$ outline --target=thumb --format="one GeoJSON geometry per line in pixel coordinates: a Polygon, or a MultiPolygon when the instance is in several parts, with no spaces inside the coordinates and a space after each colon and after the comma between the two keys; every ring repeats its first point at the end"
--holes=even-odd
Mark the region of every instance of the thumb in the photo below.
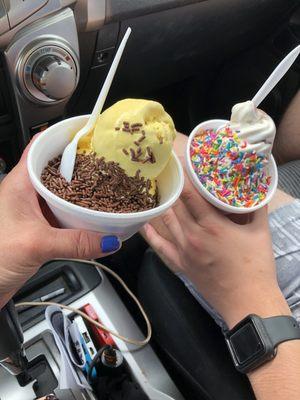
{"type": "Polygon", "coordinates": [[[104,257],[119,250],[122,244],[120,239],[116,236],[110,235],[102,235],[99,233],[90,231],[71,229],[58,229],[52,228],[53,233],[51,239],[51,258],[71,258],[90,259],[104,257]]]}

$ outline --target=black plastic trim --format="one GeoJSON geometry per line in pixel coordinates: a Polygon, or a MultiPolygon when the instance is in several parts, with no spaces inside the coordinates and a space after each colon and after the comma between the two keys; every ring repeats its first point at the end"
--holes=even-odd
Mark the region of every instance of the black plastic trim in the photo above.
{"type": "MultiPolygon", "coordinates": [[[[101,277],[96,268],[88,264],[72,261],[50,261],[41,268],[14,297],[15,303],[26,301],[32,301],[38,297],[47,293],[47,284],[50,292],[57,289],[57,284],[65,286],[65,293],[49,301],[60,302],[64,304],[69,304],[90,292],[101,283],[101,277]]],[[[19,307],[18,311],[19,317],[23,330],[26,330],[44,319],[44,313],[45,307],[42,306],[23,309],[19,307]]]]}

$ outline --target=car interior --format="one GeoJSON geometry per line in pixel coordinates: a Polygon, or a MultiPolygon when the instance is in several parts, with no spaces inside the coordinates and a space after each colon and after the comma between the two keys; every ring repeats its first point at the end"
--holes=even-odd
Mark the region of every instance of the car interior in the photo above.
{"type": "MultiPolygon", "coordinates": [[[[0,181],[17,163],[24,149],[34,135],[63,119],[91,112],[120,42],[127,28],[131,26],[132,32],[105,104],[105,108],[124,98],[139,98],[159,101],[173,118],[177,131],[188,135],[199,122],[215,118],[229,119],[232,104],[250,99],[283,57],[300,42],[300,3],[295,0],[0,0],[0,181]]],[[[177,278],[165,267],[139,234],[125,242],[122,251],[99,261],[118,273],[143,304],[152,324],[153,334],[150,344],[138,349],[116,338],[112,338],[126,361],[127,375],[147,398],[155,400],[208,399],[254,399],[248,380],[241,377],[238,385],[233,384],[237,373],[232,365],[220,330],[177,278]],[[211,374],[211,364],[216,372],[211,374]]],[[[84,263],[70,260],[54,260],[47,263],[14,297],[14,302],[32,301],[54,293],[50,300],[81,309],[90,304],[100,321],[127,337],[142,338],[145,333],[144,322],[136,305],[120,285],[106,273],[84,263]]],[[[0,400],[30,400],[52,393],[57,387],[60,374],[60,354],[46,321],[44,307],[20,307],[18,311],[26,355],[35,373],[35,380],[19,379],[5,368],[0,368],[0,400]]],[[[300,59],[293,66],[260,107],[278,123],[286,108],[298,89],[300,76],[300,59]]],[[[94,393],[81,394],[76,399],[97,399],[94,393]]],[[[6,329],[0,318],[0,348],[6,329]]],[[[108,399],[132,397],[103,397],[108,399]]]]}

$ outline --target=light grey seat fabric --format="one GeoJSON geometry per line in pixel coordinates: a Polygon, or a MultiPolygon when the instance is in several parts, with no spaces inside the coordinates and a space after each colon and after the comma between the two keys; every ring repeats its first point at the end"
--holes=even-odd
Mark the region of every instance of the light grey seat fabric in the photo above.
{"type": "Polygon", "coordinates": [[[283,165],[278,167],[279,181],[279,188],[288,194],[289,194],[295,198],[300,198],[300,160],[295,160],[297,161],[292,161],[283,165]]]}

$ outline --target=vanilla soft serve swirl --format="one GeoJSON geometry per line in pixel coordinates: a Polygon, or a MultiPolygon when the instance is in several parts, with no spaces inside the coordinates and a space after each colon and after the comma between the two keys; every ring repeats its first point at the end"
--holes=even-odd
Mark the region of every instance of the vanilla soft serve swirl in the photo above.
{"type": "Polygon", "coordinates": [[[264,153],[268,157],[271,153],[276,131],[276,127],[271,117],[261,110],[257,109],[252,101],[247,101],[245,102],[236,104],[232,109],[230,124],[231,128],[236,131],[241,140],[245,140],[246,142],[245,150],[254,151],[258,153],[264,153]]]}

